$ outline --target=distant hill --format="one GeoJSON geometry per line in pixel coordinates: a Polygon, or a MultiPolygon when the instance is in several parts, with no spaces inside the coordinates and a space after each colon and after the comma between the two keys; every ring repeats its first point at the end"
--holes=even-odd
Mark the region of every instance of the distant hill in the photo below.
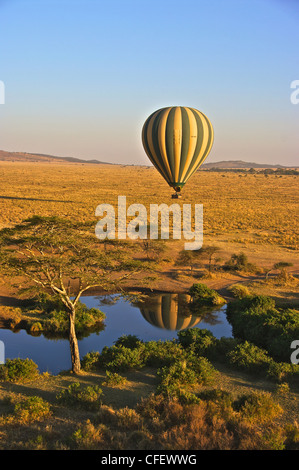
{"type": "Polygon", "coordinates": [[[276,168],[280,169],[287,168],[291,168],[277,164],[277,165],[264,164],[260,164],[251,162],[246,162],[239,160],[233,160],[231,161],[224,161],[216,162],[204,163],[201,168],[204,169],[218,168],[221,169],[248,169],[252,168],[257,169],[255,168],[265,169],[276,168]]]}
{"type": "MultiPolygon", "coordinates": [[[[60,157],[51,155],[21,152],[12,152],[0,150],[0,161],[37,162],[45,162],[49,163],[66,162],[74,163],[116,165],[112,163],[100,161],[95,159],[86,160],[73,157],[60,157]]],[[[200,170],[217,169],[251,169],[249,168],[258,169],[277,169],[296,168],[298,167],[290,167],[279,165],[262,164],[240,161],[242,160],[232,160],[230,161],[224,161],[205,163],[201,166],[200,170]]],[[[136,166],[130,164],[127,166],[136,166]]]]}
{"type": "Polygon", "coordinates": [[[78,163],[101,164],[112,164],[110,163],[104,162],[93,159],[94,160],[86,160],[80,159],[73,157],[61,157],[50,155],[44,154],[40,154],[21,152],[11,152],[0,150],[0,161],[7,161],[30,162],[49,162],[47,163],[56,162],[65,162],[78,163]]]}

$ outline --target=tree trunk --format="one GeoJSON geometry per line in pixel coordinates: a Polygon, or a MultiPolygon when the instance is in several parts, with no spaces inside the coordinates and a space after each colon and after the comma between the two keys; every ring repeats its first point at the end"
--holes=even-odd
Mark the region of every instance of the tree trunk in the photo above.
{"type": "Polygon", "coordinates": [[[78,343],[75,330],[75,312],[73,312],[69,314],[69,338],[71,357],[72,369],[73,373],[77,374],[80,373],[81,367],[79,350],[78,343]]]}

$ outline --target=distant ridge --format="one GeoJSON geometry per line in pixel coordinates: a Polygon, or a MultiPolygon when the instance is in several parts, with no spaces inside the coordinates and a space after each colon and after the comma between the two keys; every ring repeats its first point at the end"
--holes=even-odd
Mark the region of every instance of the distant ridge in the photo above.
{"type": "Polygon", "coordinates": [[[239,160],[232,160],[230,161],[224,161],[216,162],[204,163],[201,168],[204,169],[218,168],[225,169],[233,169],[262,168],[266,169],[275,168],[281,169],[286,168],[296,168],[292,166],[293,167],[283,166],[278,164],[274,165],[266,164],[261,164],[250,162],[246,162],[239,160]]]}
{"type": "MultiPolygon", "coordinates": [[[[86,164],[116,165],[118,164],[100,161],[95,159],[86,160],[73,157],[62,157],[44,154],[21,152],[12,152],[0,150],[0,161],[38,162],[44,162],[51,163],[64,162],[86,164]]],[[[246,162],[239,160],[232,160],[228,161],[224,161],[205,163],[201,166],[200,170],[217,169],[258,169],[276,169],[299,168],[295,166],[283,166],[278,164],[274,165],[266,164],[261,164],[250,162],[246,162]]],[[[128,164],[127,166],[146,166],[144,165],[132,165],[128,164]]],[[[124,166],[121,162],[119,165],[124,166]]]]}
{"type": "Polygon", "coordinates": [[[48,163],[60,161],[63,162],[79,163],[96,164],[107,164],[112,165],[112,163],[104,162],[94,159],[89,160],[85,160],[73,157],[60,157],[51,155],[43,154],[32,153],[20,152],[12,152],[0,150],[0,161],[8,161],[31,162],[48,162],[48,163]]]}

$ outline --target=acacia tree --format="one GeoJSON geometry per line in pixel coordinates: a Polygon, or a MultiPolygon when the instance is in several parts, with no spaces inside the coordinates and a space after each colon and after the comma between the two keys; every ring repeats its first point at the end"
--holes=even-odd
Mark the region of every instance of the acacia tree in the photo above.
{"type": "Polygon", "coordinates": [[[268,281],[269,274],[274,270],[279,270],[280,272],[281,273],[279,275],[282,280],[287,281],[288,277],[288,274],[286,268],[289,267],[293,266],[293,264],[289,262],[277,262],[279,263],[275,263],[266,273],[266,281],[268,281]]]}
{"type": "Polygon", "coordinates": [[[45,217],[35,216],[12,228],[3,229],[0,233],[0,244],[1,248],[0,265],[4,274],[14,279],[20,278],[22,283],[30,287],[34,286],[39,290],[50,292],[59,298],[64,306],[69,318],[69,337],[72,367],[73,373],[79,373],[81,368],[79,351],[75,328],[75,321],[79,300],[83,293],[95,287],[108,292],[119,292],[125,280],[146,268],[145,264],[131,258],[128,253],[130,249],[121,250],[119,246],[115,249],[107,251],[90,230],[88,226],[84,226],[56,217],[45,217]]]}
{"type": "Polygon", "coordinates": [[[220,261],[220,257],[215,259],[216,254],[220,251],[220,247],[213,245],[209,245],[205,247],[203,247],[200,251],[199,256],[206,257],[208,260],[208,270],[210,274],[212,270],[212,269],[213,257],[214,259],[214,265],[219,259],[220,261]]]}
{"type": "MultiPolygon", "coordinates": [[[[203,259],[208,259],[208,269],[210,274],[212,270],[212,263],[215,256],[220,250],[220,248],[216,246],[212,245],[208,246],[202,248],[198,250],[182,250],[179,254],[179,256],[177,260],[177,264],[182,265],[186,265],[190,266],[191,272],[192,273],[194,264],[199,262],[203,259]]],[[[214,260],[214,265],[217,261],[219,258],[214,260]]]]}

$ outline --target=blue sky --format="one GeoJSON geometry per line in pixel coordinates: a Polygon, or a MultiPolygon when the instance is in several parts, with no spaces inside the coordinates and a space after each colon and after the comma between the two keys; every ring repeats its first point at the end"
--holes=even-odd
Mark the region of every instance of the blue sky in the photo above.
{"type": "Polygon", "coordinates": [[[166,106],[191,106],[203,111],[211,120],[215,133],[214,146],[207,161],[239,159],[247,161],[288,165],[298,165],[299,143],[299,106],[291,103],[291,82],[299,79],[299,1],[295,0],[16,0],[0,0],[0,79],[5,85],[5,104],[0,105],[0,149],[76,157],[86,159],[94,158],[115,163],[149,164],[141,144],[141,129],[145,120],[154,110],[166,106]]]}

